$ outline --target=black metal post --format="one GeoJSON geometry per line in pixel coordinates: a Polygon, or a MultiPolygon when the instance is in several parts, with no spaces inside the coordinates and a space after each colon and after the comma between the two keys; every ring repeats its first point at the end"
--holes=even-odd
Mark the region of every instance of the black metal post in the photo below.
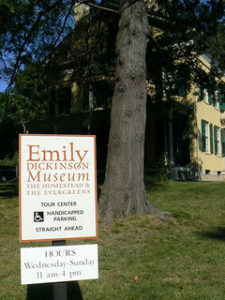
{"type": "MultiPolygon", "coordinates": [[[[60,282],[56,283],[53,283],[53,300],[68,300],[67,293],[67,282],[60,282]]],[[[66,245],[66,241],[62,240],[63,241],[53,241],[52,244],[54,246],[61,246],[66,245]]]]}
{"type": "Polygon", "coordinates": [[[67,282],[62,282],[58,283],[54,283],[53,286],[53,300],[65,300],[69,299],[67,297],[67,282]]]}

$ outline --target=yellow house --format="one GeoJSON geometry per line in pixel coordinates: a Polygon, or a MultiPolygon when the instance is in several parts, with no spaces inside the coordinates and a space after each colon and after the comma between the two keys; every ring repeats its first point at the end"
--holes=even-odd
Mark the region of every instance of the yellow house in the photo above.
{"type": "MultiPolygon", "coordinates": [[[[190,92],[186,95],[182,97],[176,97],[177,102],[187,105],[192,108],[189,117],[189,139],[190,161],[186,166],[190,167],[191,173],[190,177],[200,180],[225,180],[225,121],[224,90],[216,90],[212,91],[209,86],[203,89],[193,80],[190,92]]],[[[211,61],[208,55],[202,55],[198,57],[198,62],[199,66],[204,72],[209,74],[211,67],[211,61]]],[[[182,167],[176,164],[172,165],[174,172],[174,176],[179,179],[178,172],[182,171],[182,167]]],[[[214,79],[218,82],[219,80],[225,83],[225,76],[219,79],[214,79]]],[[[170,148],[172,152],[175,148],[170,148]]],[[[175,154],[170,155],[172,158],[175,154]]]]}
{"type": "MultiPolygon", "coordinates": [[[[225,118],[224,105],[222,102],[224,98],[224,91],[215,90],[213,95],[208,89],[203,89],[203,99],[200,99],[200,88],[194,84],[192,92],[193,96],[188,99],[189,103],[192,104],[194,108],[191,121],[193,128],[194,135],[190,137],[191,141],[191,159],[192,165],[196,164],[196,169],[201,180],[225,180],[225,134],[224,136],[225,128],[225,118]]],[[[208,56],[204,55],[199,57],[199,62],[202,68],[207,72],[209,72],[211,67],[211,62],[208,56]]],[[[225,77],[222,77],[222,80],[225,84],[225,77]]]]}
{"type": "MultiPolygon", "coordinates": [[[[148,103],[148,113],[146,131],[145,162],[146,169],[152,170],[152,169],[164,166],[168,166],[171,171],[171,176],[176,179],[221,180],[225,180],[225,105],[220,103],[225,101],[224,97],[225,91],[216,91],[212,92],[207,86],[203,91],[194,81],[188,94],[182,92],[168,100],[152,104],[148,103]]],[[[199,66],[204,72],[209,73],[212,65],[210,58],[206,55],[200,55],[198,59],[199,66]]],[[[109,95],[102,96],[102,101],[98,100],[100,93],[95,93],[99,96],[95,97],[95,109],[104,108],[99,104],[107,102],[109,107],[110,99],[112,94],[112,90],[109,95]]],[[[80,103],[84,102],[84,97],[78,101],[78,88],[81,92],[81,85],[76,87],[74,82],[72,92],[75,102],[80,103]]],[[[87,8],[79,5],[76,9],[75,20],[78,21],[87,8]]],[[[109,90],[110,83],[104,90],[105,91],[109,90]]],[[[225,83],[225,75],[221,80],[225,83]]],[[[98,84],[102,86],[103,80],[98,84]]],[[[89,107],[90,105],[90,92],[89,94],[89,107]]],[[[77,111],[80,111],[80,106],[77,111]]],[[[83,90],[87,89],[83,87],[83,90]]]]}
{"type": "MultiPolygon", "coordinates": [[[[188,94],[183,89],[176,90],[172,96],[167,98],[160,94],[160,101],[152,101],[151,92],[157,94],[157,87],[147,85],[148,94],[147,98],[147,118],[145,144],[145,168],[147,172],[156,172],[163,167],[170,169],[171,178],[178,180],[225,180],[225,106],[220,104],[224,95],[217,91],[212,92],[207,86],[202,90],[193,79],[191,88],[188,94]]],[[[113,91],[114,78],[108,75],[88,76],[90,71],[86,60],[82,61],[84,49],[81,47],[83,39],[82,31],[87,32],[86,23],[78,22],[82,16],[88,12],[87,7],[78,5],[75,14],[76,26],[83,26],[66,39],[59,48],[59,53],[55,53],[52,62],[51,76],[52,80],[50,87],[49,113],[50,117],[46,126],[45,122],[38,123],[39,128],[44,123],[42,131],[47,132],[61,133],[96,134],[100,156],[98,161],[103,163],[100,168],[104,169],[106,160],[108,135],[110,125],[109,116],[113,91]],[[74,65],[69,63],[74,60],[73,53],[79,54],[80,60],[74,65]],[[79,73],[87,76],[74,77],[73,72],[74,68],[79,73]],[[76,42],[72,44],[73,38],[76,42]]],[[[211,61],[207,55],[201,55],[198,59],[200,68],[209,74],[211,67],[211,61]]],[[[38,132],[34,125],[28,130],[38,132]]],[[[221,79],[225,84],[225,76],[221,79]]]]}
{"type": "MultiPolygon", "coordinates": [[[[146,171],[152,173],[156,172],[163,167],[170,169],[171,178],[178,180],[225,180],[225,107],[221,102],[224,96],[220,91],[214,91],[213,95],[210,94],[210,90],[206,88],[202,90],[193,79],[191,89],[187,95],[183,90],[175,91],[174,96],[169,99],[162,99],[158,103],[147,99],[147,119],[145,145],[145,167],[146,171]]],[[[104,78],[98,78],[89,85],[82,81],[78,83],[65,80],[61,87],[59,86],[53,91],[55,96],[50,100],[53,106],[54,116],[52,126],[55,132],[88,133],[97,134],[99,143],[99,153],[104,153],[104,161],[101,166],[103,170],[106,159],[108,134],[110,121],[109,120],[109,112],[113,89],[113,81],[103,77],[104,78]],[[62,116],[66,119],[62,123],[62,116]]],[[[199,65],[206,73],[210,71],[211,63],[210,59],[205,55],[199,56],[199,65]]],[[[221,80],[225,82],[225,76],[221,80]]],[[[47,128],[50,129],[50,122],[47,128]]]]}
{"type": "MultiPolygon", "coordinates": [[[[213,94],[209,86],[203,89],[196,83],[193,77],[190,90],[188,93],[181,89],[175,89],[171,97],[163,99],[160,102],[148,100],[148,112],[146,132],[145,167],[150,172],[154,172],[163,167],[170,168],[171,178],[178,180],[225,180],[225,116],[224,95],[225,91],[214,91],[213,94]]],[[[207,55],[201,55],[198,59],[199,66],[206,74],[210,72],[211,62],[207,55]]],[[[221,79],[225,84],[225,76],[221,79]]]]}

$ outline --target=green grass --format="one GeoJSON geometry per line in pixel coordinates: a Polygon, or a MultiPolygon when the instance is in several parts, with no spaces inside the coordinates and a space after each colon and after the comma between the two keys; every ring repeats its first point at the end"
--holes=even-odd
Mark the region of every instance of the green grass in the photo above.
{"type": "MultiPolygon", "coordinates": [[[[152,299],[163,300],[189,299],[204,300],[225,300],[225,294],[225,183],[185,182],[170,182],[168,183],[148,186],[149,197],[155,206],[165,211],[170,212],[173,217],[170,221],[164,222],[155,217],[146,215],[142,216],[134,216],[116,220],[111,224],[99,226],[99,239],[90,241],[83,241],[83,243],[99,243],[99,268],[100,276],[98,280],[80,281],[80,286],[84,300],[121,300],[148,300],[152,299]]],[[[19,249],[23,246],[18,241],[18,208],[17,185],[13,183],[0,185],[0,237],[1,241],[0,252],[0,300],[26,300],[26,286],[20,286],[20,264],[19,249]]],[[[32,243],[33,247],[44,243],[32,243]]],[[[76,240],[71,243],[76,244],[76,240]]]]}

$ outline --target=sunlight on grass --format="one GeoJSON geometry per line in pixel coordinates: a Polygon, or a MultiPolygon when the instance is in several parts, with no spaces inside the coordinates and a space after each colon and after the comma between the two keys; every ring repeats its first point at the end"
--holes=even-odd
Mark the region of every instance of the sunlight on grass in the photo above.
{"type": "MultiPolygon", "coordinates": [[[[84,281],[79,282],[84,300],[115,300],[139,300],[160,299],[164,300],[212,299],[221,300],[225,299],[225,270],[224,266],[225,228],[225,183],[181,182],[170,182],[162,185],[147,186],[150,199],[155,206],[163,210],[171,213],[172,219],[166,222],[150,215],[134,216],[115,220],[112,224],[100,225],[98,240],[71,241],[67,244],[86,243],[99,243],[99,264],[100,278],[96,280],[84,281]]],[[[0,300],[26,300],[26,287],[20,286],[20,265],[19,250],[22,245],[18,242],[18,207],[17,186],[1,185],[0,190],[0,204],[1,262],[0,277],[1,285],[0,300]]],[[[40,246],[44,243],[32,243],[32,246],[40,246]]]]}

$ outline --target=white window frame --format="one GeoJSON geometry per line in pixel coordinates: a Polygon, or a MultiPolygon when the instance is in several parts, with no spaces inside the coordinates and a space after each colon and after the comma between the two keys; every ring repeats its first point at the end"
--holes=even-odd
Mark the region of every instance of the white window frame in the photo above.
{"type": "Polygon", "coordinates": [[[209,122],[205,121],[205,151],[208,152],[210,151],[209,146],[210,145],[209,140],[209,122]]]}
{"type": "Polygon", "coordinates": [[[208,94],[207,89],[203,89],[203,101],[208,103],[208,94]]]}
{"type": "Polygon", "coordinates": [[[215,92],[216,106],[215,107],[219,109],[220,104],[219,101],[219,92],[217,89],[215,92]]]}

